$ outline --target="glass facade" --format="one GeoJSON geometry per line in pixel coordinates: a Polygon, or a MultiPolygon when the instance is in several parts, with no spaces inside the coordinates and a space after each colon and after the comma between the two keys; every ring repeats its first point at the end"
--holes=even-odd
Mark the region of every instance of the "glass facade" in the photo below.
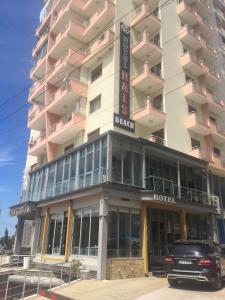
{"type": "Polygon", "coordinates": [[[97,208],[93,207],[74,211],[73,222],[72,244],[71,245],[71,255],[76,255],[97,256],[98,254],[98,244],[99,222],[99,212],[97,208]]]}
{"type": "MultiPolygon", "coordinates": [[[[103,137],[69,153],[65,153],[63,157],[54,162],[47,165],[40,169],[35,171],[30,174],[29,189],[22,201],[38,201],[57,196],[98,184],[104,182],[109,181],[152,191],[177,198],[181,197],[182,201],[211,205],[210,199],[207,190],[206,164],[201,166],[197,164],[190,158],[188,162],[183,159],[181,155],[177,157],[170,155],[169,151],[165,150],[165,155],[158,153],[157,148],[152,148],[147,144],[139,140],[130,139],[120,135],[110,133],[103,137]],[[178,177],[181,181],[178,185],[178,177]],[[111,145],[108,150],[107,145],[111,145]],[[107,153],[110,155],[108,158],[107,153]]],[[[214,194],[220,196],[224,193],[222,185],[218,188],[217,180],[213,180],[213,186],[214,194]]]]}
{"type": "Polygon", "coordinates": [[[108,173],[106,169],[107,157],[107,137],[104,137],[75,152],[68,154],[49,165],[31,173],[28,193],[23,201],[38,201],[63,194],[103,182],[107,180],[107,175],[108,173]]]}
{"type": "Polygon", "coordinates": [[[142,167],[144,158],[142,153],[143,148],[140,144],[133,142],[126,141],[124,138],[113,137],[112,138],[112,181],[114,182],[141,187],[143,186],[143,169],[142,167]]]}
{"type": "Polygon", "coordinates": [[[108,257],[141,257],[141,217],[140,210],[127,208],[115,207],[111,207],[108,216],[108,257]]]}

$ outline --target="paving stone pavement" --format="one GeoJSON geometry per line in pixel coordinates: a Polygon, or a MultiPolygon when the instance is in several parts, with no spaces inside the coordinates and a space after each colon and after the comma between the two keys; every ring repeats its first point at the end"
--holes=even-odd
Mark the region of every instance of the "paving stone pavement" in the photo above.
{"type": "Polygon", "coordinates": [[[168,286],[164,286],[144,295],[140,297],[138,297],[134,300],[218,300],[225,299],[225,285],[222,287],[224,288],[219,291],[213,291],[203,285],[194,285],[189,284],[187,285],[183,285],[180,287],[175,289],[168,286]]]}

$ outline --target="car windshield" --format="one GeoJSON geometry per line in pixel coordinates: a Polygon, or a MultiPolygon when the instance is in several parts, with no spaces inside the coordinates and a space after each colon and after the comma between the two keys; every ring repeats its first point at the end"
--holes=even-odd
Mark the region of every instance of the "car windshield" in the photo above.
{"type": "Polygon", "coordinates": [[[182,255],[181,256],[185,255],[186,256],[204,256],[208,254],[209,252],[209,247],[208,245],[198,244],[175,244],[171,246],[169,253],[171,255],[178,256],[182,255]]]}

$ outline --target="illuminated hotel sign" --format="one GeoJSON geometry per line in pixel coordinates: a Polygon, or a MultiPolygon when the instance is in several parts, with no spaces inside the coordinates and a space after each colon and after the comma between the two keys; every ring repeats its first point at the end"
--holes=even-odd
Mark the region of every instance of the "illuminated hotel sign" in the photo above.
{"type": "Polygon", "coordinates": [[[121,22],[120,25],[120,60],[119,83],[119,114],[114,113],[114,125],[123,129],[133,132],[135,132],[135,125],[134,121],[130,119],[130,28],[125,24],[121,22]]]}

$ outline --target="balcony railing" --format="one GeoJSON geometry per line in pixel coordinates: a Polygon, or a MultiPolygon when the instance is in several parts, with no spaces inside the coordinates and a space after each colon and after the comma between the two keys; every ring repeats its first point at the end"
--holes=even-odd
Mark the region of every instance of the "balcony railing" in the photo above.
{"type": "Polygon", "coordinates": [[[29,117],[28,119],[30,123],[33,119],[35,119],[36,116],[44,110],[45,106],[44,105],[40,105],[38,106],[34,106],[30,108],[28,113],[29,117]]]}
{"type": "Polygon", "coordinates": [[[29,148],[31,149],[46,139],[46,135],[44,134],[41,135],[41,136],[34,138],[32,138],[29,142],[29,148]]]}
{"type": "Polygon", "coordinates": [[[149,71],[155,75],[161,78],[161,68],[160,68],[156,66],[151,66],[153,67],[149,67],[149,71]]]}
{"type": "Polygon", "coordinates": [[[148,138],[147,139],[152,142],[162,145],[165,145],[165,140],[163,138],[153,134],[150,134],[148,138]]]}
{"type": "Polygon", "coordinates": [[[172,196],[172,197],[176,197],[178,198],[180,193],[180,195],[182,200],[189,202],[200,204],[208,205],[212,205],[210,197],[208,193],[204,191],[199,190],[190,188],[189,187],[179,186],[176,184],[171,180],[150,175],[150,176],[146,177],[145,179],[146,185],[146,189],[152,191],[172,196]]]}

